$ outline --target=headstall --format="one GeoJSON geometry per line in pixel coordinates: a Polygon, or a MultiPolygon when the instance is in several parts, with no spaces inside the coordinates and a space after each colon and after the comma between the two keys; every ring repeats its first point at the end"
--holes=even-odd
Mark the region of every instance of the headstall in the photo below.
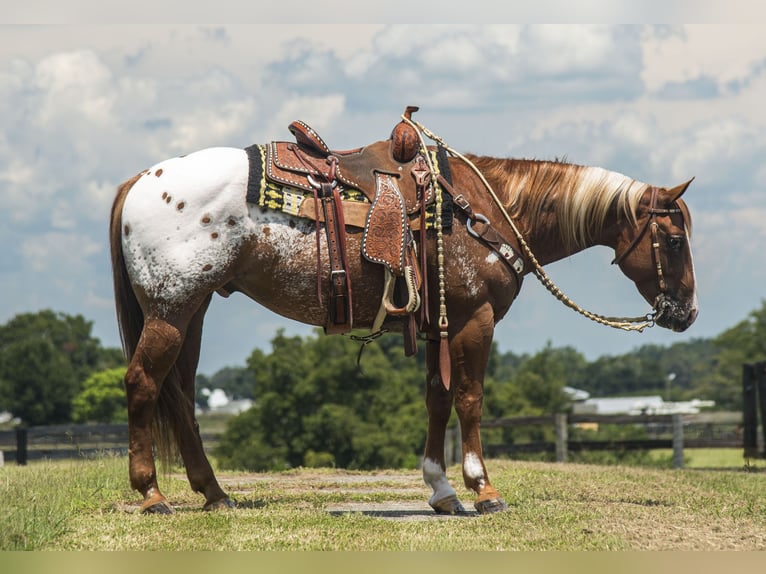
{"type": "Polygon", "coordinates": [[[664,216],[683,212],[680,208],[676,207],[668,208],[657,208],[657,198],[659,189],[656,187],[651,187],[651,193],[650,206],[647,214],[648,216],[635,237],[625,251],[624,251],[612,261],[612,264],[620,264],[636,247],[648,229],[651,229],[652,241],[652,250],[656,268],[660,292],[655,300],[654,306],[655,312],[655,320],[669,305],[666,294],[667,288],[667,283],[664,276],[661,260],[660,245],[658,233],[659,227],[657,220],[657,216],[664,216]]]}

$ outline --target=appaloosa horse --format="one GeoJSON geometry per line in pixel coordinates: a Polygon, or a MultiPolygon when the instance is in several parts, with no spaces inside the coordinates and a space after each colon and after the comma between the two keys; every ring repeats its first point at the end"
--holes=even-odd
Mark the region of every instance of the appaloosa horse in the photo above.
{"type": "MultiPolygon", "coordinates": [[[[204,509],[233,507],[233,502],[221,488],[203,450],[194,413],[194,380],[199,356],[203,318],[214,293],[241,292],[276,313],[307,324],[327,327],[333,282],[328,246],[338,238],[318,231],[327,227],[316,195],[304,192],[303,207],[312,207],[313,219],[304,218],[287,186],[270,186],[281,198],[274,207],[252,195],[254,162],[269,171],[280,159],[268,154],[293,154],[316,176],[308,183],[326,193],[352,189],[348,166],[366,153],[367,147],[347,152],[331,152],[306,140],[317,134],[303,124],[294,147],[249,149],[210,148],[159,163],[121,184],[112,207],[110,234],[116,303],[124,349],[130,364],[125,378],[129,418],[129,470],[131,486],[143,495],[142,512],[170,513],[173,509],[159,489],[153,447],[179,449],[192,489],[205,497],[204,509]],[[312,162],[330,166],[319,183],[312,162]]],[[[456,513],[464,510],[445,474],[444,443],[446,426],[454,403],[462,434],[462,467],[465,486],[476,493],[475,507],[481,514],[506,509],[500,494],[492,487],[482,456],[480,429],[484,375],[495,327],[515,300],[525,274],[547,278],[540,267],[597,244],[614,248],[617,265],[654,309],[647,321],[680,332],[691,326],[697,315],[696,287],[690,248],[690,216],[681,196],[690,182],[669,189],[652,186],[601,168],[546,161],[506,159],[449,154],[440,170],[431,159],[432,146],[425,147],[420,124],[413,124],[408,115],[402,119],[419,132],[405,144],[417,148],[418,166],[433,177],[420,178],[417,200],[436,196],[439,209],[430,226],[399,204],[397,214],[405,213],[404,243],[411,239],[423,261],[420,288],[426,316],[417,321],[427,340],[426,402],[429,419],[423,467],[424,480],[434,491],[428,503],[439,513],[456,513]]],[[[346,322],[357,328],[402,326],[412,314],[381,314],[386,268],[364,254],[366,232],[354,225],[350,209],[341,221],[344,275],[350,278],[346,322]]],[[[395,196],[391,180],[405,188],[415,161],[392,150],[376,174],[393,172],[372,194],[395,196]]],[[[370,202],[361,197],[362,208],[370,220],[370,202]]],[[[399,221],[390,235],[401,243],[399,221]]],[[[398,143],[387,140],[381,151],[398,143]]]]}

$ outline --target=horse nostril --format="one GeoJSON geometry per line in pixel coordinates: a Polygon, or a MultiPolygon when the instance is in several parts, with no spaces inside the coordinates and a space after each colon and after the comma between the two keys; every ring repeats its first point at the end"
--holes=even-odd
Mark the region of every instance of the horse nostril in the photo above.
{"type": "Polygon", "coordinates": [[[694,308],[692,308],[689,314],[688,321],[688,325],[690,325],[694,323],[698,315],[698,310],[695,306],[694,308]]]}

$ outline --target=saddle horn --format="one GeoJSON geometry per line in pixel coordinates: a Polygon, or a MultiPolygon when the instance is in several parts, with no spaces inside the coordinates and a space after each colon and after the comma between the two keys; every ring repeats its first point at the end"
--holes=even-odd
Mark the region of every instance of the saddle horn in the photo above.
{"type": "MultiPolygon", "coordinates": [[[[413,159],[420,149],[420,140],[417,132],[414,127],[402,120],[394,128],[391,135],[392,143],[392,154],[395,160],[401,163],[408,163],[413,159]]],[[[404,115],[408,120],[411,119],[411,114],[419,110],[419,106],[407,106],[404,115]]]]}

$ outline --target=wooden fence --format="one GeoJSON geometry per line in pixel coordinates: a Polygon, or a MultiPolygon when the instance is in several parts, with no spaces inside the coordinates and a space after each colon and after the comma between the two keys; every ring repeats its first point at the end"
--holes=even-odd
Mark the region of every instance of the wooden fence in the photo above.
{"type": "MultiPolygon", "coordinates": [[[[488,457],[524,453],[555,452],[555,461],[566,462],[570,452],[580,452],[590,450],[634,450],[673,449],[673,468],[683,468],[683,453],[685,448],[743,448],[742,413],[717,413],[713,412],[704,414],[642,415],[558,414],[539,416],[524,416],[483,421],[481,429],[546,426],[555,428],[555,442],[528,442],[508,444],[484,444],[484,454],[488,457]],[[603,440],[571,439],[569,430],[572,426],[615,425],[641,425],[647,430],[648,438],[603,440]]],[[[446,451],[447,463],[451,464],[460,460],[459,426],[448,430],[446,451]]],[[[745,449],[743,456],[755,457],[754,451],[745,449]]]]}
{"type": "MultiPolygon", "coordinates": [[[[128,428],[126,423],[120,424],[76,425],[57,425],[22,428],[6,431],[0,431],[0,463],[14,461],[22,466],[31,460],[85,458],[103,454],[127,454],[128,436],[128,428]]],[[[202,433],[202,438],[207,450],[215,447],[219,438],[219,434],[202,433]]]]}
{"type": "MultiPolygon", "coordinates": [[[[685,448],[743,448],[743,456],[752,457],[763,456],[763,444],[759,445],[756,430],[743,432],[743,415],[738,413],[713,413],[691,415],[587,415],[561,414],[538,416],[525,416],[483,421],[482,429],[540,426],[553,426],[555,430],[555,442],[536,442],[505,444],[485,444],[485,455],[489,457],[521,453],[552,452],[558,462],[567,462],[569,453],[590,450],[606,450],[673,449],[673,466],[680,469],[683,465],[683,452],[685,448]],[[571,440],[569,429],[574,425],[642,425],[649,430],[649,438],[621,440],[571,440]]],[[[47,459],[82,458],[107,453],[126,455],[128,440],[127,424],[103,424],[99,425],[65,425],[22,428],[0,432],[0,463],[13,461],[22,465],[32,460],[47,459]]],[[[459,428],[448,429],[446,445],[447,463],[451,464],[460,460],[459,428]]],[[[202,438],[207,450],[214,448],[220,437],[214,433],[203,433],[202,438]]]]}

